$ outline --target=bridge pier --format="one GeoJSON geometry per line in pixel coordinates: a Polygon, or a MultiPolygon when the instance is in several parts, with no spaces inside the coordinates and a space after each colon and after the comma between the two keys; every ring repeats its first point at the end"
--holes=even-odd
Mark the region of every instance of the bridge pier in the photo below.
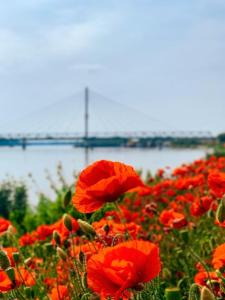
{"type": "Polygon", "coordinates": [[[22,138],[22,149],[25,150],[26,150],[27,144],[27,139],[26,138],[22,138]]]}

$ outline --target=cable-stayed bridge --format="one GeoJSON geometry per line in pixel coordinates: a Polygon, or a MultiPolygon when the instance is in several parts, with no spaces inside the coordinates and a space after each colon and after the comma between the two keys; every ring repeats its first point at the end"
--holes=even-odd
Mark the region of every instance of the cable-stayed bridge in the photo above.
{"type": "Polygon", "coordinates": [[[76,94],[61,100],[23,117],[8,124],[0,126],[0,146],[21,146],[25,148],[32,145],[70,145],[82,147],[113,146],[130,146],[148,147],[168,143],[173,139],[192,139],[204,141],[212,140],[213,138],[210,132],[194,131],[177,131],[170,125],[149,115],[110,99],[85,87],[85,91],[76,94]]]}

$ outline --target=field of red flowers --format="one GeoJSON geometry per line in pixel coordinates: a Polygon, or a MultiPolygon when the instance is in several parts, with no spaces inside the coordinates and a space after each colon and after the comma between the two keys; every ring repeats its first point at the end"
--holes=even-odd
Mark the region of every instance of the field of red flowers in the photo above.
{"type": "Polygon", "coordinates": [[[7,220],[0,218],[1,247],[0,252],[0,299],[81,300],[105,299],[168,300],[214,300],[225,299],[225,158],[212,156],[187,165],[183,165],[172,172],[160,169],[154,177],[149,175],[144,183],[131,166],[116,162],[102,160],[94,163],[81,172],[73,189],[66,192],[63,204],[67,211],[56,223],[49,225],[42,224],[35,231],[18,236],[17,229],[7,220]]]}

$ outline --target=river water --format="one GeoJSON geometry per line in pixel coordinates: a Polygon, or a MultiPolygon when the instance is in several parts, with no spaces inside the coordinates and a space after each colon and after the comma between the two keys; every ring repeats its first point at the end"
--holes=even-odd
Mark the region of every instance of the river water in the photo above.
{"type": "Polygon", "coordinates": [[[64,147],[32,147],[28,148],[24,151],[19,148],[0,148],[0,181],[8,178],[12,178],[25,181],[28,187],[30,202],[35,206],[38,198],[37,194],[41,192],[47,193],[54,200],[54,193],[50,186],[49,182],[46,178],[48,173],[57,186],[59,182],[57,174],[57,165],[60,163],[63,167],[62,171],[63,175],[67,182],[72,183],[74,172],[78,172],[84,168],[86,164],[101,159],[106,159],[124,162],[133,165],[135,168],[140,169],[145,173],[149,170],[154,173],[157,169],[169,166],[173,168],[183,163],[190,162],[205,156],[207,149],[175,149],[165,148],[161,150],[157,149],[118,148],[100,148],[90,149],[86,154],[84,149],[80,148],[64,147]]]}

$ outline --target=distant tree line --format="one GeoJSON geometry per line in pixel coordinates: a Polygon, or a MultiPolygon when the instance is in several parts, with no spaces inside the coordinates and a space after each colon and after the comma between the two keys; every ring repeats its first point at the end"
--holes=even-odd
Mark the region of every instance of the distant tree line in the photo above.
{"type": "Polygon", "coordinates": [[[225,133],[222,133],[217,136],[219,137],[217,137],[219,142],[221,143],[225,143],[225,133]]]}
{"type": "Polygon", "coordinates": [[[25,183],[8,180],[0,184],[0,217],[10,220],[15,227],[16,227],[18,232],[22,234],[24,232],[34,230],[38,226],[42,224],[49,224],[53,223],[59,219],[63,214],[65,210],[63,206],[63,198],[65,193],[63,188],[57,191],[54,201],[53,201],[43,194],[39,194],[38,201],[36,207],[32,207],[28,197],[27,187],[26,187],[25,183]]]}

